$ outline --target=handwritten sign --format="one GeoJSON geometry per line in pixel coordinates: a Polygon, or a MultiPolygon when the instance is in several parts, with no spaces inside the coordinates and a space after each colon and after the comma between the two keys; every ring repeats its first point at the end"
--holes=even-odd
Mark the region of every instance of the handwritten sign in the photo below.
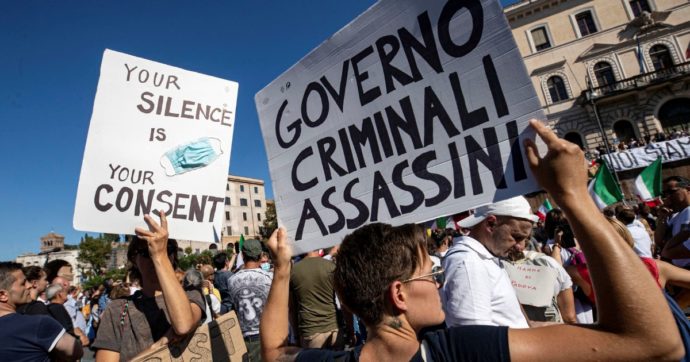
{"type": "Polygon", "coordinates": [[[267,152],[280,224],[287,229],[297,253],[339,243],[342,236],[367,223],[381,221],[396,225],[432,219],[539,189],[527,169],[521,141],[534,135],[526,130],[529,118],[541,118],[541,108],[499,3],[495,0],[436,1],[384,0],[378,2],[258,93],[255,98],[267,152]]]}
{"type": "Polygon", "coordinates": [[[142,216],[163,210],[168,216],[170,237],[204,241],[216,241],[220,238],[226,181],[229,164],[238,87],[237,83],[177,68],[106,49],[103,56],[101,72],[85,149],[78,189],[73,224],[79,230],[124,234],[132,234],[136,226],[146,227],[142,216]]]}
{"type": "Polygon", "coordinates": [[[223,361],[241,362],[243,356],[247,351],[235,311],[231,311],[208,324],[201,325],[194,333],[179,344],[163,346],[133,360],[135,362],[203,361],[225,362],[223,361]]]}
{"type": "Polygon", "coordinates": [[[510,278],[520,303],[537,307],[542,307],[549,306],[552,301],[554,290],[554,284],[557,279],[557,272],[548,267],[524,264],[519,264],[513,265],[509,263],[503,263],[504,266],[510,278]]]}

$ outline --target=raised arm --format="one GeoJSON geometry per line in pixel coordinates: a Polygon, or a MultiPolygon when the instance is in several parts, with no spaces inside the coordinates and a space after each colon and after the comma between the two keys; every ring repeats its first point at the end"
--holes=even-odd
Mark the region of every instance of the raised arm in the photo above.
{"type": "Polygon", "coordinates": [[[164,212],[160,212],[160,216],[161,224],[160,225],[148,215],[145,216],[145,220],[150,229],[135,228],[136,235],[147,241],[150,256],[155,268],[156,274],[162,290],[171,325],[175,333],[179,335],[185,335],[195,330],[198,325],[201,318],[201,310],[197,305],[190,302],[187,296],[175,275],[172,264],[167,254],[168,232],[168,226],[166,217],[164,212]]]}
{"type": "Polygon", "coordinates": [[[586,173],[583,153],[576,145],[560,139],[544,125],[534,120],[530,123],[548,147],[548,152],[543,158],[539,156],[535,144],[530,139],[526,143],[526,152],[530,167],[538,182],[562,208],[587,258],[596,296],[600,323],[590,326],[561,325],[527,330],[509,330],[509,336],[511,359],[516,361],[548,358],[552,359],[605,360],[637,360],[680,359],[684,351],[676,325],[664,297],[637,256],[608,223],[588,195],[586,184],[586,173]]]}
{"type": "Polygon", "coordinates": [[[269,238],[267,245],[272,254],[272,258],[274,262],[274,273],[271,288],[262,315],[260,325],[260,335],[263,361],[275,361],[287,356],[294,356],[299,352],[299,348],[288,346],[288,325],[289,287],[292,251],[287,241],[286,231],[282,228],[277,228],[269,238]]]}

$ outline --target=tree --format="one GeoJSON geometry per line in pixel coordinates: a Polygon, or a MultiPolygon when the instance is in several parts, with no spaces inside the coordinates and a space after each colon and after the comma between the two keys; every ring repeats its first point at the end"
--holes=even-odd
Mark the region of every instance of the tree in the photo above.
{"type": "Polygon", "coordinates": [[[78,261],[89,264],[91,268],[96,275],[100,275],[107,265],[112,250],[110,241],[108,240],[101,234],[98,238],[96,238],[86,235],[82,238],[79,247],[78,261]]]}
{"type": "Polygon", "coordinates": [[[262,235],[267,240],[273,232],[278,227],[277,222],[277,216],[274,202],[266,202],[266,209],[265,218],[263,222],[263,226],[262,235]]]}

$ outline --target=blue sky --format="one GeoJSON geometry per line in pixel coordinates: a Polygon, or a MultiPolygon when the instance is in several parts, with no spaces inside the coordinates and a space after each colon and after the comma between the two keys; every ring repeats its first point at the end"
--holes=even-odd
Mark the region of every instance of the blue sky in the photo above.
{"type": "MultiPolygon", "coordinates": [[[[373,4],[373,0],[325,1],[205,1],[197,2],[163,1],[22,1],[0,1],[0,154],[5,159],[0,179],[0,260],[9,260],[24,252],[38,252],[39,237],[51,231],[64,235],[67,243],[76,244],[83,233],[72,228],[75,197],[103,50],[108,48],[182,68],[239,82],[240,87],[230,173],[267,180],[267,197],[272,198],[267,162],[253,99],[257,92],[314,48],[373,4]]],[[[502,0],[503,4],[515,2],[502,0]]]]}

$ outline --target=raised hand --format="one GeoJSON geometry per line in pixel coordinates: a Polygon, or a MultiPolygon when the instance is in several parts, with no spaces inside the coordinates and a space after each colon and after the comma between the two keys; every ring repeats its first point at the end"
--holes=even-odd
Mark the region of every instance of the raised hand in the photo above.
{"type": "Polygon", "coordinates": [[[289,265],[292,255],[292,250],[288,242],[287,238],[287,234],[284,228],[281,227],[275,230],[267,242],[267,246],[271,252],[273,261],[276,268],[283,267],[289,265]]]}
{"type": "Polygon", "coordinates": [[[160,225],[149,215],[145,215],[144,219],[150,229],[148,230],[138,227],[134,229],[137,236],[147,241],[149,252],[152,258],[158,256],[167,256],[168,229],[168,225],[165,213],[161,211],[160,214],[160,225]]]}
{"type": "Polygon", "coordinates": [[[559,199],[568,196],[587,195],[587,171],[583,152],[578,146],[565,140],[558,138],[553,131],[537,120],[530,120],[530,124],[548,147],[548,152],[544,157],[540,157],[534,141],[527,139],[525,143],[527,158],[531,169],[539,184],[553,197],[559,199]]]}

